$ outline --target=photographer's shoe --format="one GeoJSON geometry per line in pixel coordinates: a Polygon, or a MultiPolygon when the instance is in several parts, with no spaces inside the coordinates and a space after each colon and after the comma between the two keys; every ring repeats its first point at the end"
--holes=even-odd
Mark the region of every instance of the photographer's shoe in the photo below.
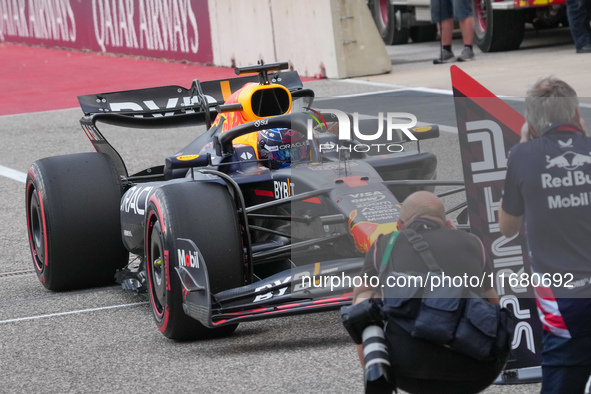
{"type": "Polygon", "coordinates": [[[460,55],[457,60],[462,62],[475,60],[474,59],[475,57],[472,48],[465,46],[462,51],[460,55]]]}
{"type": "Polygon", "coordinates": [[[455,61],[455,57],[452,51],[446,49],[442,49],[442,50],[439,57],[433,60],[433,64],[439,64],[451,62],[455,61]]]}
{"type": "Polygon", "coordinates": [[[586,45],[581,48],[576,49],[576,53],[591,53],[591,45],[586,45]]]}

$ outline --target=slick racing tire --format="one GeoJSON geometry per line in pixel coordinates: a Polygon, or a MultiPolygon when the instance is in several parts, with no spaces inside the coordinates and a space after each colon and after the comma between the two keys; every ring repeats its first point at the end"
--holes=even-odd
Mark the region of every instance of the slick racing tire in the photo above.
{"type": "Polygon", "coordinates": [[[125,266],[128,261],[128,253],[122,242],[119,211],[122,189],[120,178],[112,161],[108,156],[100,153],[82,153],[47,158],[36,161],[29,170],[26,181],[26,208],[29,243],[35,270],[40,281],[48,290],[63,291],[107,285],[114,283],[116,270],[125,266]]]}
{"type": "Polygon", "coordinates": [[[213,329],[205,326],[185,313],[183,309],[183,286],[175,268],[179,266],[178,251],[181,247],[177,245],[179,239],[188,239],[194,242],[202,256],[209,275],[210,294],[244,285],[244,274],[242,246],[236,206],[226,186],[215,183],[197,182],[183,182],[166,185],[156,190],[153,196],[148,201],[146,213],[146,255],[149,301],[158,329],[168,338],[181,341],[212,338],[231,335],[239,324],[228,325],[213,329]]]}

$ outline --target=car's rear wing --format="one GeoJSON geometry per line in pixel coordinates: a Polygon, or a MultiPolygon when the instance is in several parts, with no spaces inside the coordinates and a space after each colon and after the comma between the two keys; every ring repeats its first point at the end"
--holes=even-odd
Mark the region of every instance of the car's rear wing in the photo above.
{"type": "Polygon", "coordinates": [[[247,83],[272,83],[282,85],[290,91],[293,97],[313,97],[313,92],[304,88],[297,71],[279,71],[288,68],[287,62],[270,64],[236,69],[238,75],[254,72],[259,74],[249,76],[202,82],[194,80],[190,89],[178,86],[167,86],[97,94],[79,96],[78,100],[85,115],[79,120],[83,130],[97,152],[105,153],[112,158],[120,175],[127,176],[127,169],[119,153],[112,147],[99,130],[95,123],[99,122],[131,128],[166,128],[204,125],[209,128],[218,113],[219,106],[224,104],[229,97],[247,83]]]}
{"type": "MultiPolygon", "coordinates": [[[[228,97],[247,83],[252,82],[256,83],[260,81],[260,77],[256,75],[203,82],[195,80],[189,89],[175,85],[115,92],[86,95],[78,97],[81,108],[86,116],[97,114],[115,114],[136,117],[160,117],[205,111],[200,96],[204,97],[209,108],[214,111],[216,106],[224,104],[228,97]]],[[[292,92],[300,90],[304,87],[297,71],[285,71],[269,74],[267,78],[269,82],[282,85],[292,92]]]]}

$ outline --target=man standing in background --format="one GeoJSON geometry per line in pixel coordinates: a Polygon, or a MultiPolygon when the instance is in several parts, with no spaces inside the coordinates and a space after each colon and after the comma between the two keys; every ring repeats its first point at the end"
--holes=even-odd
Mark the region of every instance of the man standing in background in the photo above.
{"type": "Polygon", "coordinates": [[[432,22],[438,24],[440,32],[442,49],[439,57],[433,60],[433,64],[439,64],[451,62],[455,61],[455,56],[452,50],[452,39],[454,27],[454,20],[458,21],[462,35],[464,46],[460,55],[457,59],[459,61],[469,61],[474,60],[473,44],[474,28],[472,13],[472,4],[471,0],[431,0],[430,5],[432,22]]]}
{"type": "Polygon", "coordinates": [[[528,93],[525,102],[527,123],[523,129],[523,142],[513,147],[509,154],[503,199],[499,211],[499,223],[502,234],[509,238],[518,233],[524,220],[532,272],[528,273],[535,290],[539,315],[544,327],[542,361],[542,393],[583,393],[591,370],[591,142],[581,118],[578,99],[572,87],[563,81],[550,77],[539,80],[528,93]]]}

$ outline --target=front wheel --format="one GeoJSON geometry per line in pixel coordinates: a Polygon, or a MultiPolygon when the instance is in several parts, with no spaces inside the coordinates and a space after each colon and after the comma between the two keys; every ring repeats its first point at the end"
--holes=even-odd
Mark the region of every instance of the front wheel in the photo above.
{"type": "Polygon", "coordinates": [[[168,338],[176,340],[194,340],[232,335],[238,324],[223,326],[214,329],[206,327],[183,311],[183,287],[175,268],[197,256],[187,256],[181,242],[188,239],[194,242],[202,256],[208,272],[211,294],[244,285],[244,270],[240,231],[235,203],[226,187],[217,183],[195,182],[184,182],[166,185],[158,189],[148,201],[146,217],[146,255],[149,301],[158,329],[168,338]]]}
{"type": "Polygon", "coordinates": [[[525,15],[524,10],[494,10],[491,4],[491,0],[473,0],[474,33],[477,45],[484,52],[488,52],[505,51],[518,49],[523,39],[525,28],[525,15]]]}
{"type": "Polygon", "coordinates": [[[115,271],[128,263],[128,253],[121,240],[121,232],[119,212],[122,189],[120,178],[114,165],[109,157],[100,153],[83,153],[46,158],[36,161],[29,170],[26,182],[26,205],[28,236],[35,271],[42,284],[49,290],[61,291],[105,285],[115,283],[115,271]]]}

